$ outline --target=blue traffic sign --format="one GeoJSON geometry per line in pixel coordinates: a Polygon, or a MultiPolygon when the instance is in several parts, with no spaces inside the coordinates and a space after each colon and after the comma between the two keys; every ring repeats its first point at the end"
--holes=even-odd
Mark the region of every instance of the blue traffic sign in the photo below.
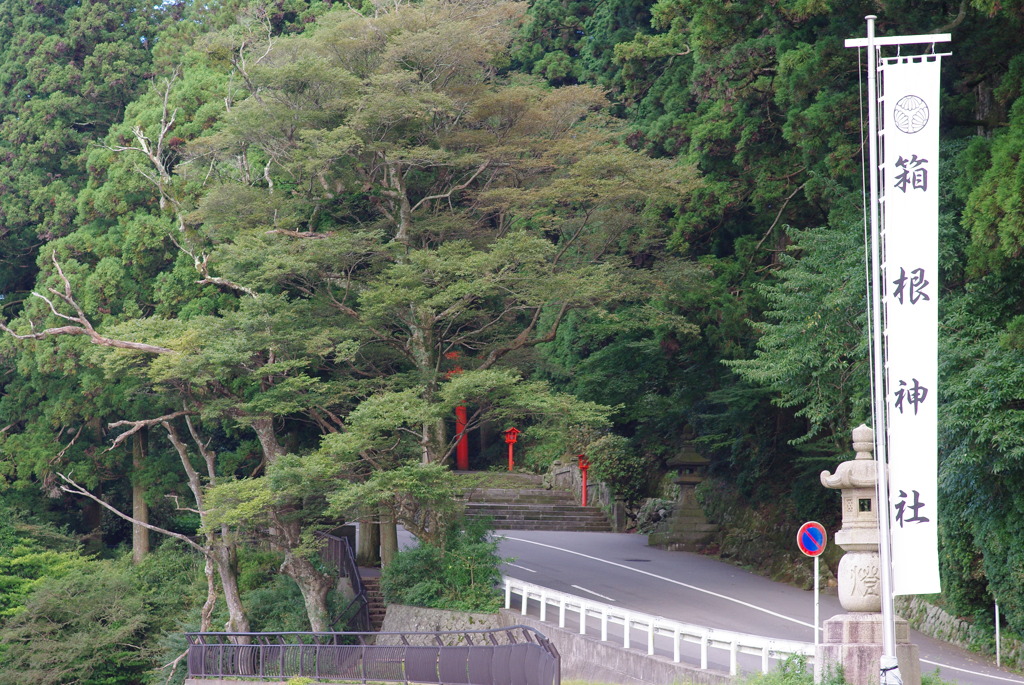
{"type": "Polygon", "coordinates": [[[801,526],[797,534],[797,543],[801,552],[808,556],[815,557],[819,555],[824,551],[827,540],[827,534],[823,525],[817,522],[812,521],[806,523],[801,526]]]}

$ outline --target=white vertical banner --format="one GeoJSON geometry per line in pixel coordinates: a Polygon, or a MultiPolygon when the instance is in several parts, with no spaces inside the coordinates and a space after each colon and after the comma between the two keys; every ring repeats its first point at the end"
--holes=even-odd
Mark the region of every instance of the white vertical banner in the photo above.
{"type": "Polygon", "coordinates": [[[938,282],[939,56],[883,58],[880,69],[883,94],[880,106],[882,155],[880,161],[883,216],[883,254],[889,473],[889,507],[894,595],[937,593],[941,591],[938,563],[937,524],[937,380],[938,282]]]}

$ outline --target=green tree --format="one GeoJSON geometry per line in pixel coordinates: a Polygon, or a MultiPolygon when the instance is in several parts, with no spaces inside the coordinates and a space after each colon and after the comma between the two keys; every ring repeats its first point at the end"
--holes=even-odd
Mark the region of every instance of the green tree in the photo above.
{"type": "Polygon", "coordinates": [[[823,452],[830,457],[847,449],[850,428],[867,419],[870,399],[869,382],[866,291],[864,265],[864,238],[860,230],[822,228],[788,232],[794,243],[782,258],[777,277],[760,285],[768,304],[767,321],[757,324],[760,334],[754,358],[728,361],[727,365],[748,381],[770,388],[776,405],[797,408],[796,415],[805,419],[807,428],[799,442],[823,440],[823,452]]]}
{"type": "Polygon", "coordinates": [[[76,214],[76,195],[87,179],[86,159],[89,144],[99,141],[120,117],[147,77],[152,59],[146,40],[157,32],[159,15],[150,4],[129,0],[114,2],[49,2],[44,5],[16,0],[0,2],[0,160],[0,237],[6,246],[0,262],[0,294],[13,295],[29,292],[34,279],[36,250],[41,243],[71,232],[76,214]]]}

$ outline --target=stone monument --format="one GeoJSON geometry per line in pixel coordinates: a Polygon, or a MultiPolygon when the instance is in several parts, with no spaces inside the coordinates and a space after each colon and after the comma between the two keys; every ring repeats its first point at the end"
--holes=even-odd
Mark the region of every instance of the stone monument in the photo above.
{"type": "Polygon", "coordinates": [[[682,444],[678,453],[667,461],[667,466],[678,470],[679,476],[673,481],[679,488],[679,494],[672,514],[657,531],[648,535],[648,545],[676,551],[698,552],[704,547],[714,541],[718,532],[718,526],[708,522],[696,496],[696,487],[704,480],[709,461],[698,453],[692,443],[687,442],[682,444]]]}
{"type": "MultiPolygon", "coordinates": [[[[835,542],[846,552],[839,565],[838,584],[840,603],[848,613],[836,615],[824,622],[824,634],[815,656],[815,681],[819,682],[828,671],[836,666],[842,666],[846,680],[853,685],[878,685],[882,649],[881,580],[880,576],[876,462],[873,458],[873,430],[864,425],[853,430],[854,459],[840,463],[834,475],[824,470],[819,478],[826,488],[842,490],[843,527],[835,534],[835,542]]],[[[896,618],[896,649],[900,672],[905,685],[920,685],[921,678],[918,646],[909,642],[909,626],[905,620],[896,618]]]]}

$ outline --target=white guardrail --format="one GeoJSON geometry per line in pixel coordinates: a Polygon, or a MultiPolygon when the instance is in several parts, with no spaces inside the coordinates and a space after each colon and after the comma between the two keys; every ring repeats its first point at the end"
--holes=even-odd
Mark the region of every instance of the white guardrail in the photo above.
{"type": "Polygon", "coordinates": [[[578,614],[580,621],[579,634],[586,635],[588,617],[600,620],[601,641],[608,641],[608,625],[614,624],[623,626],[623,646],[628,649],[631,643],[630,632],[635,629],[647,634],[647,654],[654,655],[655,636],[671,637],[673,644],[673,662],[681,662],[681,643],[686,642],[700,645],[700,669],[708,669],[708,653],[710,649],[720,649],[729,651],[730,675],[738,675],[738,654],[760,655],[762,672],[768,673],[771,659],[784,659],[791,655],[804,655],[812,664],[814,656],[814,645],[809,643],[771,638],[693,625],[629,610],[589,600],[505,576],[505,608],[512,609],[512,594],[521,596],[521,613],[526,616],[530,600],[539,602],[540,620],[545,623],[549,604],[558,608],[558,627],[565,628],[567,612],[578,614]]]}

